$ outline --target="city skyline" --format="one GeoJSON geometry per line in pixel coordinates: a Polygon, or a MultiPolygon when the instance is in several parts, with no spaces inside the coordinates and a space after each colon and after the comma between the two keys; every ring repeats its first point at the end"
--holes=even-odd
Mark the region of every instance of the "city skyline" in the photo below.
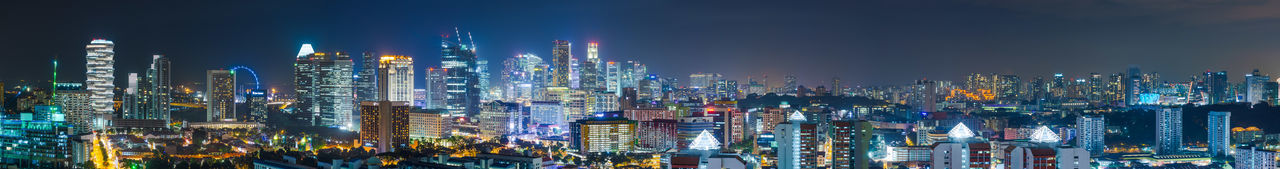
{"type": "MultiPolygon", "coordinates": [[[[201,66],[194,69],[174,69],[175,81],[197,81],[205,69],[245,66],[258,70],[267,86],[287,86],[290,72],[282,66],[292,62],[288,57],[300,44],[311,43],[319,50],[407,55],[419,60],[439,60],[439,54],[432,47],[444,35],[452,34],[455,26],[472,33],[477,42],[479,56],[492,62],[530,52],[551,61],[551,40],[564,39],[576,44],[599,43],[601,61],[642,61],[663,77],[682,77],[695,73],[721,73],[730,79],[758,78],[767,73],[774,83],[787,74],[795,74],[804,86],[826,85],[832,77],[839,77],[848,85],[882,85],[908,83],[916,79],[960,80],[968,72],[1049,76],[1053,73],[1082,76],[1093,71],[1104,74],[1120,72],[1132,64],[1179,79],[1206,70],[1228,70],[1230,76],[1241,76],[1254,68],[1275,73],[1267,67],[1280,60],[1270,58],[1268,45],[1280,42],[1247,33],[1268,33],[1273,25],[1248,22],[1275,18],[1271,12],[1251,17],[1224,16],[1224,21],[1207,22],[1195,17],[1206,11],[1249,7],[1232,3],[1215,7],[1169,9],[1173,11],[1192,11],[1185,16],[1144,8],[1152,4],[1132,4],[1128,6],[1084,5],[1077,7],[1048,7],[1056,10],[1028,10],[1044,4],[962,2],[944,2],[930,5],[888,2],[819,2],[783,5],[788,8],[771,9],[762,4],[742,4],[719,9],[702,8],[715,2],[687,2],[688,7],[670,7],[678,2],[593,2],[519,5],[487,6],[465,2],[423,2],[404,5],[333,2],[298,3],[270,2],[255,5],[162,3],[143,5],[86,3],[67,6],[26,2],[31,7],[5,12],[12,14],[34,9],[48,9],[69,15],[42,15],[4,19],[27,27],[2,28],[0,48],[12,52],[13,61],[32,65],[0,68],[8,73],[27,69],[48,70],[46,62],[54,56],[66,64],[80,64],[78,46],[85,45],[84,38],[106,38],[120,43],[116,77],[144,71],[151,54],[171,56],[175,64],[201,66]],[[255,12],[232,15],[214,15],[206,9],[252,9],[284,6],[285,11],[336,11],[305,16],[255,12]],[[77,16],[96,4],[114,7],[100,15],[77,16]],[[404,9],[417,7],[442,10],[385,11],[376,9],[404,9]],[[81,21],[66,24],[46,23],[34,19],[81,21]],[[1096,16],[1078,14],[1094,8],[1105,9],[1096,16]],[[781,18],[801,18],[776,24],[758,25],[781,18]],[[499,11],[492,13],[469,15],[458,11],[499,11]],[[902,15],[902,10],[924,10],[928,11],[902,15]],[[1120,9],[1133,9],[1135,14],[1119,13],[1120,9]],[[977,20],[982,22],[959,24],[959,20],[977,20]],[[1189,61],[1209,57],[1222,59],[1189,61]],[[878,62],[904,63],[890,66],[878,62]],[[687,61],[680,63],[663,63],[674,60],[687,61]],[[286,22],[265,24],[268,20],[286,22]],[[789,50],[760,50],[772,48],[789,50]]],[[[14,79],[47,80],[47,76],[5,73],[14,79]]],[[[576,59],[585,59],[587,48],[580,47],[571,51],[576,59]]],[[[417,68],[440,67],[435,62],[415,63],[417,68]]],[[[80,72],[78,67],[62,67],[62,72],[80,72]]],[[[78,79],[84,75],[66,74],[61,79],[78,79]]],[[[501,70],[497,64],[490,64],[490,70],[501,70]]]]}

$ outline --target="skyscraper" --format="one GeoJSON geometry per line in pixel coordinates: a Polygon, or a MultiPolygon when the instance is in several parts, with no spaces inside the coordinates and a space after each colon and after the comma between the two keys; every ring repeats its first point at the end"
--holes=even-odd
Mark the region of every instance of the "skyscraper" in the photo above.
{"type": "Polygon", "coordinates": [[[571,60],[570,49],[571,45],[568,41],[562,40],[553,40],[554,47],[552,51],[553,62],[551,66],[552,70],[552,80],[549,86],[554,87],[570,87],[569,82],[570,81],[569,77],[571,69],[571,60]]]}
{"type": "Polygon", "coordinates": [[[378,101],[378,94],[379,90],[377,85],[377,75],[379,71],[380,59],[382,59],[371,52],[364,52],[360,64],[360,70],[357,75],[356,90],[356,96],[358,101],[378,101]]]}
{"type": "Polygon", "coordinates": [[[1277,95],[1270,92],[1276,89],[1269,88],[1268,84],[1272,82],[1270,76],[1259,73],[1259,69],[1254,69],[1252,73],[1245,75],[1246,101],[1251,104],[1255,104],[1261,102],[1265,102],[1269,104],[1276,100],[1277,95]]]}
{"type": "Polygon", "coordinates": [[[59,83],[55,88],[57,87],[56,104],[61,107],[66,119],[73,127],[75,133],[85,133],[95,129],[91,127],[97,116],[90,104],[93,101],[89,98],[93,93],[83,89],[83,84],[79,83],[59,83]]]}
{"type": "Polygon", "coordinates": [[[402,55],[384,55],[380,58],[379,65],[379,73],[377,78],[379,91],[378,93],[381,100],[400,102],[411,102],[413,99],[414,80],[413,60],[411,57],[402,55]]]}
{"type": "Polygon", "coordinates": [[[1207,131],[1209,153],[1215,155],[1229,155],[1229,152],[1232,148],[1230,140],[1231,131],[1230,120],[1231,112],[1215,111],[1209,111],[1207,131]]]}
{"type": "Polygon", "coordinates": [[[584,89],[593,90],[598,90],[603,88],[601,73],[600,69],[600,60],[598,54],[599,44],[594,42],[588,44],[588,50],[587,59],[581,63],[580,68],[582,70],[580,73],[580,88],[584,89]]]}
{"type": "Polygon", "coordinates": [[[425,107],[428,109],[442,109],[446,108],[447,89],[446,80],[446,69],[438,69],[433,67],[427,69],[425,83],[426,81],[426,86],[424,99],[426,102],[425,107]]]}
{"type": "Polygon", "coordinates": [[[306,117],[313,125],[318,120],[314,117],[317,112],[314,108],[314,97],[316,90],[314,89],[315,77],[315,61],[308,57],[315,52],[311,44],[303,44],[298,54],[295,59],[294,70],[294,75],[295,103],[293,104],[296,110],[295,114],[307,115],[306,117]]]}
{"type": "Polygon", "coordinates": [[[1217,72],[1205,72],[1205,80],[1204,84],[1206,88],[1207,95],[1206,96],[1208,99],[1208,104],[1214,104],[1230,102],[1234,101],[1234,95],[1229,93],[1230,83],[1228,83],[1228,76],[1226,71],[1221,71],[1217,72]]]}
{"type": "Polygon", "coordinates": [[[467,115],[474,115],[479,113],[480,93],[478,76],[474,68],[478,66],[476,54],[474,48],[462,43],[460,38],[458,42],[450,42],[446,39],[442,44],[441,54],[442,58],[442,67],[445,71],[447,75],[445,81],[448,93],[445,107],[448,111],[450,115],[455,117],[467,115]]]}
{"type": "Polygon", "coordinates": [[[507,59],[504,63],[505,67],[502,74],[505,84],[504,89],[504,96],[506,100],[523,103],[527,104],[530,101],[537,95],[539,90],[542,89],[545,84],[547,65],[543,63],[543,60],[537,56],[532,54],[523,54],[507,59]]]}
{"type": "Polygon", "coordinates": [[[608,61],[605,66],[605,90],[612,92],[615,94],[621,94],[622,90],[620,79],[620,68],[618,63],[612,61],[608,61]]]}
{"type": "Polygon", "coordinates": [[[1105,117],[1098,115],[1084,115],[1077,118],[1076,123],[1076,146],[1080,148],[1084,148],[1092,154],[1100,156],[1102,155],[1105,148],[1105,117]]]}
{"type": "Polygon", "coordinates": [[[234,99],[235,91],[236,77],[232,70],[208,70],[207,73],[205,98],[206,102],[206,122],[225,121],[234,121],[236,117],[234,99]]]}
{"type": "Polygon", "coordinates": [[[784,77],[784,85],[779,93],[794,95],[796,95],[797,90],[799,86],[797,81],[797,77],[793,75],[788,74],[788,75],[784,77]]]}
{"type": "Polygon", "coordinates": [[[139,111],[139,105],[146,103],[141,103],[139,94],[138,89],[139,88],[138,83],[140,80],[137,73],[129,73],[127,76],[127,87],[121,101],[121,112],[123,119],[143,119],[140,117],[144,115],[139,111]]]}
{"type": "Polygon", "coordinates": [[[340,52],[334,53],[314,53],[310,55],[315,65],[313,85],[314,92],[313,101],[313,109],[318,118],[315,125],[337,127],[344,129],[353,129],[354,126],[351,115],[355,110],[354,76],[354,66],[352,61],[348,54],[340,52]]]}
{"type": "Polygon", "coordinates": [[[162,55],[153,55],[153,59],[149,69],[146,73],[146,80],[149,85],[148,92],[151,95],[148,107],[150,107],[145,116],[146,119],[165,120],[167,125],[170,120],[170,104],[172,100],[170,94],[172,88],[170,72],[170,66],[171,64],[169,58],[162,55]]]}
{"type": "Polygon", "coordinates": [[[114,44],[112,41],[103,39],[94,39],[86,47],[86,74],[85,89],[91,93],[89,106],[93,109],[93,122],[91,128],[96,129],[103,129],[107,127],[110,116],[114,111],[114,79],[114,58],[115,54],[114,49],[114,44]]]}
{"type": "Polygon", "coordinates": [[[1156,138],[1157,138],[1154,149],[1155,153],[1164,155],[1167,154],[1174,154],[1181,151],[1182,139],[1182,108],[1178,107],[1173,108],[1164,108],[1157,111],[1156,124],[1156,138]]]}

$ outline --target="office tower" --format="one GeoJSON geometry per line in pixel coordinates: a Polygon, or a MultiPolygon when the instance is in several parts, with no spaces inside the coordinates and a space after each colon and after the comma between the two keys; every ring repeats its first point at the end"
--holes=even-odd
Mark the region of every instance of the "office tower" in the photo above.
{"type": "Polygon", "coordinates": [[[580,67],[582,71],[580,73],[580,83],[581,88],[594,91],[604,89],[604,84],[601,83],[604,79],[602,76],[599,54],[599,43],[592,42],[588,44],[587,55],[587,59],[581,63],[580,67]]]}
{"type": "Polygon", "coordinates": [[[438,69],[433,67],[427,69],[425,82],[426,82],[425,96],[424,97],[426,109],[446,109],[447,95],[448,97],[446,80],[447,74],[445,69],[438,69]]]}
{"type": "Polygon", "coordinates": [[[620,109],[624,110],[636,108],[638,107],[636,105],[638,97],[638,91],[633,87],[626,87],[622,88],[622,92],[619,98],[619,105],[620,109]]]}
{"type": "Polygon", "coordinates": [[[784,77],[784,86],[783,86],[781,91],[777,92],[780,93],[792,95],[796,95],[797,90],[799,86],[797,80],[797,79],[794,75],[788,74],[788,75],[784,77]]]}
{"type": "Polygon", "coordinates": [[[251,89],[245,94],[246,98],[246,103],[249,110],[248,119],[245,121],[262,122],[266,122],[267,117],[268,109],[267,105],[269,101],[267,96],[267,91],[263,89],[251,89]]]}
{"type": "Polygon", "coordinates": [[[379,91],[377,77],[379,70],[380,61],[381,57],[376,56],[373,52],[364,52],[360,64],[360,70],[357,75],[356,88],[356,96],[358,101],[378,101],[378,95],[379,91]]]}
{"type": "Polygon", "coordinates": [[[1207,134],[1210,154],[1219,155],[1227,155],[1232,146],[1230,140],[1231,131],[1230,118],[1231,112],[1214,111],[1210,111],[1208,118],[1207,134]]]}
{"type": "Polygon", "coordinates": [[[578,120],[574,123],[575,133],[572,137],[579,137],[575,139],[579,144],[579,152],[590,153],[613,152],[627,152],[631,151],[635,143],[637,122],[633,120],[628,120],[624,118],[612,117],[600,117],[578,120]]]}
{"type": "Polygon", "coordinates": [[[125,88],[125,92],[122,98],[121,105],[122,119],[143,119],[140,117],[144,115],[139,111],[139,104],[144,104],[146,103],[141,103],[141,99],[138,92],[138,83],[139,81],[137,73],[129,73],[127,76],[127,87],[125,88]]]}
{"type": "Polygon", "coordinates": [[[380,90],[378,93],[381,100],[401,102],[411,102],[413,98],[414,79],[413,60],[411,57],[402,55],[383,55],[380,59],[379,64],[378,87],[380,90]]]}
{"type": "Polygon", "coordinates": [[[1156,137],[1157,139],[1155,143],[1154,152],[1161,155],[1174,154],[1181,151],[1182,139],[1182,108],[1164,108],[1157,111],[1156,124],[1156,137]]]}
{"type": "Polygon", "coordinates": [[[723,79],[722,75],[718,73],[694,73],[689,76],[690,80],[689,84],[689,88],[694,89],[702,89],[711,88],[713,84],[723,79]]]}
{"type": "Polygon", "coordinates": [[[1090,154],[1098,155],[1099,156],[1103,154],[1105,147],[1105,117],[1100,115],[1082,115],[1076,119],[1076,147],[1083,148],[1090,152],[1090,154]]]}
{"type": "Polygon", "coordinates": [[[460,38],[457,42],[450,42],[446,40],[442,42],[441,57],[442,55],[442,68],[446,71],[447,98],[445,107],[451,116],[470,116],[479,113],[480,95],[479,82],[477,73],[473,72],[478,65],[474,48],[462,43],[460,38]]]}
{"type": "Polygon", "coordinates": [[[315,81],[315,61],[310,56],[315,52],[311,44],[303,44],[298,54],[295,59],[294,70],[295,103],[293,105],[295,108],[295,114],[305,115],[305,117],[310,123],[315,124],[317,119],[315,117],[318,110],[314,110],[314,98],[316,90],[314,85],[315,81]]]}
{"type": "Polygon", "coordinates": [[[527,103],[533,100],[534,97],[538,95],[537,91],[543,88],[545,84],[547,66],[540,57],[532,54],[521,54],[504,61],[504,69],[502,75],[505,83],[504,92],[505,100],[513,101],[521,103],[527,103]]]}
{"type": "Polygon", "coordinates": [[[1204,82],[1206,95],[1209,104],[1214,104],[1232,102],[1234,101],[1234,94],[1229,94],[1230,85],[1231,85],[1228,81],[1228,76],[1226,71],[1220,71],[1218,72],[1206,72],[1204,82]]]}
{"type": "MultiPolygon", "coordinates": [[[[310,55],[315,65],[313,85],[314,92],[313,101],[314,104],[312,109],[318,119],[315,125],[337,127],[344,129],[353,129],[354,126],[351,115],[355,110],[355,94],[353,90],[355,87],[354,82],[354,65],[348,54],[340,52],[335,53],[314,53],[310,55]]],[[[412,91],[412,80],[409,80],[409,90],[412,91]]],[[[408,79],[412,79],[412,75],[409,75],[408,79]]]]}
{"type": "Polygon", "coordinates": [[[544,125],[566,126],[565,119],[563,112],[563,105],[558,101],[532,101],[530,104],[530,120],[533,124],[544,125]]]}
{"type": "Polygon", "coordinates": [[[836,96],[838,96],[843,95],[845,91],[843,90],[846,89],[842,86],[841,79],[838,77],[833,77],[832,80],[831,93],[836,96]]]}
{"type": "Polygon", "coordinates": [[[113,113],[115,81],[114,73],[114,44],[112,41],[103,39],[95,39],[86,46],[86,73],[85,90],[91,92],[90,99],[90,106],[93,110],[94,118],[91,129],[105,129],[109,123],[110,117],[113,113]]]}
{"type": "Polygon", "coordinates": [[[236,117],[234,99],[235,91],[236,75],[231,70],[208,70],[207,73],[205,98],[206,102],[206,122],[227,121],[235,121],[236,117]]]}
{"type": "Polygon", "coordinates": [[[487,91],[491,89],[489,80],[490,76],[488,64],[488,61],[485,59],[477,57],[477,67],[472,70],[476,75],[478,80],[477,85],[477,92],[479,93],[481,100],[495,100],[501,98],[493,98],[487,91]]]}
{"type": "Polygon", "coordinates": [[[519,104],[502,102],[503,101],[493,101],[491,102],[483,103],[481,106],[481,111],[478,116],[480,133],[479,136],[483,139],[487,139],[496,138],[513,132],[517,132],[521,129],[516,127],[521,123],[519,118],[521,113],[519,104]]]}
{"type": "Polygon", "coordinates": [[[832,161],[830,168],[835,169],[850,169],[852,168],[865,169],[869,167],[869,157],[866,156],[869,151],[871,134],[874,129],[870,122],[864,121],[833,121],[831,124],[830,137],[831,141],[832,161]]]}
{"type": "Polygon", "coordinates": [[[418,109],[420,110],[415,110],[408,113],[409,139],[414,140],[435,139],[439,139],[447,137],[451,128],[451,118],[441,110],[426,110],[418,109]]]}
{"type": "Polygon", "coordinates": [[[605,74],[605,90],[610,91],[616,94],[621,94],[621,81],[620,68],[618,63],[611,61],[606,62],[604,70],[605,74]]]}
{"type": "Polygon", "coordinates": [[[380,153],[385,152],[390,152],[395,148],[409,143],[409,133],[408,114],[412,108],[408,102],[388,101],[387,100],[374,102],[361,102],[361,109],[360,139],[363,146],[376,148],[376,152],[380,153]]]}
{"type": "Polygon", "coordinates": [[[144,89],[150,94],[147,107],[149,107],[145,114],[145,119],[164,120],[168,124],[170,120],[170,104],[172,101],[170,94],[172,88],[170,71],[171,65],[169,58],[162,55],[153,55],[153,59],[149,69],[146,71],[146,81],[149,88],[144,89]]]}
{"type": "Polygon", "coordinates": [[[568,121],[574,121],[587,118],[592,115],[591,112],[587,112],[587,107],[591,106],[587,104],[587,99],[589,96],[586,91],[569,89],[568,87],[547,87],[542,101],[559,101],[563,106],[563,112],[568,121]]]}
{"type": "Polygon", "coordinates": [[[1256,104],[1260,102],[1264,102],[1270,104],[1278,96],[1269,92],[1275,90],[1268,88],[1268,84],[1271,80],[1270,76],[1259,73],[1259,69],[1254,69],[1252,73],[1245,75],[1246,101],[1251,104],[1256,104]]]}
{"type": "Polygon", "coordinates": [[[1131,65],[1127,72],[1128,74],[1127,78],[1124,81],[1124,92],[1126,100],[1125,101],[1126,105],[1136,105],[1140,100],[1139,95],[1143,93],[1142,78],[1143,74],[1141,74],[1140,68],[1136,65],[1131,65]]]}
{"type": "Polygon", "coordinates": [[[552,79],[549,86],[552,87],[569,87],[569,77],[571,69],[571,60],[570,49],[571,45],[568,41],[562,40],[553,40],[554,47],[552,53],[553,61],[551,66],[552,70],[552,79]]]}
{"type": "Polygon", "coordinates": [[[411,105],[412,105],[421,109],[427,109],[426,104],[427,94],[426,89],[414,89],[414,97],[411,105]]]}
{"type": "Polygon", "coordinates": [[[576,58],[571,57],[570,59],[569,80],[568,87],[574,89],[581,89],[580,86],[581,77],[580,79],[581,70],[581,65],[578,59],[576,58]]]}
{"type": "Polygon", "coordinates": [[[1234,165],[1231,167],[1238,169],[1271,169],[1276,168],[1276,163],[1277,153],[1274,151],[1264,150],[1260,150],[1256,147],[1247,147],[1235,148],[1234,159],[1234,165]]]}
{"type": "Polygon", "coordinates": [[[775,140],[778,148],[776,166],[781,169],[817,168],[818,164],[818,153],[817,124],[813,123],[808,123],[804,115],[797,111],[793,113],[788,117],[788,121],[778,124],[774,129],[775,140]]]}

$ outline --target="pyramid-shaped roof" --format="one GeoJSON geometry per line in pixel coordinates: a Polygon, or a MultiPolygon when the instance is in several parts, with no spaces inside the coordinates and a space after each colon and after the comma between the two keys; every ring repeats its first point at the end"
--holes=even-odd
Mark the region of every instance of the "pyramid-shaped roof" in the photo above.
{"type": "Polygon", "coordinates": [[[693,141],[689,146],[690,149],[703,150],[720,149],[720,142],[716,140],[715,136],[706,130],[702,130],[701,132],[693,141]]]}
{"type": "Polygon", "coordinates": [[[961,139],[974,137],[975,135],[967,126],[962,123],[958,123],[956,126],[951,129],[948,133],[948,137],[952,139],[961,139]]]}
{"type": "Polygon", "coordinates": [[[1058,143],[1061,139],[1059,136],[1046,126],[1041,126],[1032,133],[1031,138],[1031,142],[1044,143],[1058,143]]]}

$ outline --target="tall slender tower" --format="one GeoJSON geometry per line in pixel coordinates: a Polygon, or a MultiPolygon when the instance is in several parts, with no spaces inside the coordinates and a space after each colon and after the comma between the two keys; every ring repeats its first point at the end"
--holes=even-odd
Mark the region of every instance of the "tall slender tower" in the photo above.
{"type": "Polygon", "coordinates": [[[580,76],[581,81],[580,88],[594,90],[600,90],[604,85],[600,83],[603,79],[601,75],[600,66],[600,60],[598,55],[599,43],[592,42],[588,44],[588,51],[587,58],[580,66],[581,71],[580,76]]]}
{"type": "Polygon", "coordinates": [[[1178,107],[1179,108],[1164,108],[1158,111],[1157,110],[1156,125],[1157,127],[1155,131],[1156,133],[1155,153],[1162,155],[1174,154],[1181,151],[1182,143],[1182,108],[1178,107]]]}
{"type": "Polygon", "coordinates": [[[86,74],[85,89],[91,93],[90,98],[90,106],[93,111],[92,123],[90,127],[93,129],[102,129],[106,128],[111,115],[114,111],[113,107],[114,89],[114,44],[112,41],[103,39],[94,39],[86,47],[86,74]]]}
{"type": "Polygon", "coordinates": [[[378,99],[377,74],[379,70],[380,57],[371,52],[364,52],[360,63],[361,69],[357,76],[356,93],[358,101],[377,101],[378,99]]]}
{"type": "Polygon", "coordinates": [[[554,46],[553,51],[553,63],[552,67],[553,71],[553,76],[552,81],[550,87],[569,87],[571,66],[571,58],[570,51],[571,46],[570,42],[563,40],[553,40],[554,46]]]}
{"type": "Polygon", "coordinates": [[[1219,111],[1210,111],[1208,117],[1207,130],[1209,153],[1215,155],[1229,155],[1230,149],[1232,149],[1230,140],[1231,136],[1231,127],[1230,120],[1231,112],[1219,111]]]}
{"type": "Polygon", "coordinates": [[[170,111],[169,109],[171,100],[170,93],[171,89],[170,70],[170,59],[161,55],[153,55],[153,60],[151,65],[146,74],[146,78],[150,86],[145,90],[150,90],[151,97],[148,106],[150,110],[145,117],[148,119],[165,120],[167,125],[170,120],[170,111]]]}

